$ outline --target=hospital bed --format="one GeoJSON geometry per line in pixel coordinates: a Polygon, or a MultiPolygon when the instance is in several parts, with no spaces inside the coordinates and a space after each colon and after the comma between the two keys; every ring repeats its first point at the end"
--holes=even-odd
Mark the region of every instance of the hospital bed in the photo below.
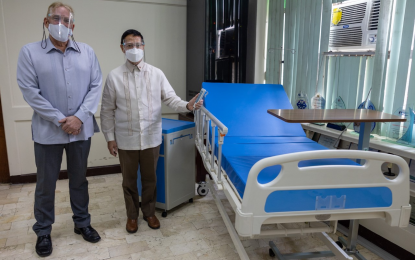
{"type": "Polygon", "coordinates": [[[202,87],[208,91],[203,107],[195,113],[196,131],[196,145],[203,159],[204,165],[211,177],[207,181],[216,203],[241,259],[249,259],[239,238],[257,238],[299,235],[313,233],[318,235],[331,251],[311,252],[282,255],[273,242],[270,242],[270,255],[283,259],[289,259],[334,256],[339,259],[353,259],[348,255],[353,254],[359,259],[364,259],[356,249],[358,220],[380,218],[385,220],[389,225],[403,227],[408,225],[411,208],[409,204],[409,171],[407,163],[401,158],[393,155],[364,151],[330,150],[307,138],[300,124],[287,123],[266,113],[268,109],[293,109],[282,85],[254,84],[203,83],[202,87]],[[336,243],[326,234],[336,232],[337,220],[351,220],[348,238],[336,243]],[[380,167],[386,162],[391,162],[399,166],[400,172],[394,180],[384,178],[380,167]],[[216,191],[222,190],[235,212],[235,225],[230,220],[216,191]],[[353,159],[364,159],[364,165],[357,164],[353,159]],[[342,249],[343,244],[347,250],[342,249]]]}

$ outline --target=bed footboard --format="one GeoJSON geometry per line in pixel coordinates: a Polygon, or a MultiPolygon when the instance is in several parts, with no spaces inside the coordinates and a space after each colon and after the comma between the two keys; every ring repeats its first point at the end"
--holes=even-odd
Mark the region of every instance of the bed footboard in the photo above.
{"type": "Polygon", "coordinates": [[[406,162],[400,157],[393,155],[364,151],[335,150],[323,151],[302,152],[271,157],[260,160],[250,170],[241,207],[236,210],[236,229],[241,236],[250,236],[261,233],[261,225],[269,223],[285,223],[307,221],[329,221],[347,219],[384,218],[389,225],[403,227],[408,225],[411,208],[409,204],[409,168],[406,162]],[[344,165],[330,165],[303,167],[299,167],[300,161],[328,158],[338,158],[365,159],[365,164],[360,166],[344,165]],[[265,184],[260,184],[257,180],[258,175],[263,169],[275,165],[281,165],[281,170],[275,179],[265,184]],[[388,179],[382,174],[381,167],[384,162],[390,162],[399,166],[399,173],[395,179],[388,179]]]}

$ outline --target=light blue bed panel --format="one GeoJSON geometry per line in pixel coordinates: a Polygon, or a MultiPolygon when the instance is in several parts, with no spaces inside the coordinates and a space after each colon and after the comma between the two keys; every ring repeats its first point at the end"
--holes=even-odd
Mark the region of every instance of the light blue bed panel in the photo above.
{"type": "Polygon", "coordinates": [[[282,85],[262,84],[245,84],[223,83],[203,83],[203,87],[209,92],[205,99],[205,107],[229,129],[227,136],[259,137],[268,136],[280,137],[291,136],[305,137],[305,133],[300,124],[290,124],[278,119],[267,113],[267,109],[292,109],[292,106],[288,98],[282,85]]]}
{"type": "Polygon", "coordinates": [[[267,198],[265,206],[265,212],[269,213],[276,212],[307,211],[319,210],[340,209],[374,208],[383,207],[390,207],[392,204],[392,193],[390,189],[386,187],[365,187],[363,188],[349,188],[327,189],[294,190],[282,190],[272,192],[267,198]]]}

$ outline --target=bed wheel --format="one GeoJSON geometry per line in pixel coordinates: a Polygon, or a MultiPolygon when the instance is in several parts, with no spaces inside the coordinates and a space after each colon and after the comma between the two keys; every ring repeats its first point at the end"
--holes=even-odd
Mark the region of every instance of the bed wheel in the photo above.
{"type": "Polygon", "coordinates": [[[207,187],[205,182],[200,182],[198,187],[197,189],[197,193],[201,196],[206,196],[209,191],[209,189],[207,187]]]}
{"type": "Polygon", "coordinates": [[[341,248],[343,248],[343,244],[339,241],[334,242],[341,248]]]}
{"type": "Polygon", "coordinates": [[[271,257],[275,257],[275,255],[274,251],[270,248],[269,250],[269,254],[271,257]]]}
{"type": "Polygon", "coordinates": [[[162,217],[165,218],[167,217],[167,211],[163,211],[162,213],[162,217]]]}
{"type": "Polygon", "coordinates": [[[193,198],[191,198],[190,200],[189,198],[189,203],[193,203],[193,198]]]}

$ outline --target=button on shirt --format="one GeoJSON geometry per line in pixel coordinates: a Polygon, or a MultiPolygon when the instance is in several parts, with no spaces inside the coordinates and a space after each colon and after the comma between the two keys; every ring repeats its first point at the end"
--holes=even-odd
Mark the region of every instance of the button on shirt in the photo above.
{"type": "Polygon", "coordinates": [[[142,61],[136,66],[132,64],[127,59],[126,63],[111,71],[108,76],[104,87],[102,100],[100,117],[101,121],[101,128],[107,141],[111,141],[116,140],[118,148],[125,150],[142,150],[160,145],[162,141],[161,112],[161,102],[165,103],[169,107],[179,112],[184,112],[188,111],[186,107],[188,102],[182,100],[176,94],[163,72],[159,69],[142,61]]]}
{"type": "Polygon", "coordinates": [[[21,49],[18,60],[17,73],[17,82],[27,103],[33,108],[34,112],[32,119],[32,137],[35,142],[42,144],[60,144],[83,140],[87,140],[96,132],[100,131],[93,115],[97,109],[101,93],[102,75],[98,61],[92,48],[85,43],[77,43],[81,52],[70,39],[64,53],[55,47],[48,37],[47,46],[44,50],[39,42],[27,44],[21,49]],[[83,122],[80,134],[75,136],[64,132],[60,126],[59,120],[72,115],[76,116],[83,122]]]}

